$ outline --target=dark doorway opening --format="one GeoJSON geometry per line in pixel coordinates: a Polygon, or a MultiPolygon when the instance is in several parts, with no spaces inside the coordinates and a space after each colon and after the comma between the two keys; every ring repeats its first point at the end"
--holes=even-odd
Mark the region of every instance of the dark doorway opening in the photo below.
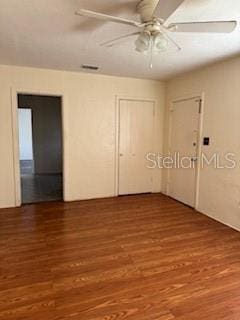
{"type": "Polygon", "coordinates": [[[63,200],[63,177],[62,134],[62,101],[61,97],[22,94],[18,94],[18,110],[19,132],[20,160],[21,186],[21,194],[22,204],[63,200]]]}

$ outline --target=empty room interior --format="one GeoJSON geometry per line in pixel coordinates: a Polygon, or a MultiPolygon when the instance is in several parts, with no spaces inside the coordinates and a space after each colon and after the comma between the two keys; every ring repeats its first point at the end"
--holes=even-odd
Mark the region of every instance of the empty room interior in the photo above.
{"type": "Polygon", "coordinates": [[[240,0],[43,0],[0,0],[0,308],[0,320],[223,320],[240,320],[240,0]]]}

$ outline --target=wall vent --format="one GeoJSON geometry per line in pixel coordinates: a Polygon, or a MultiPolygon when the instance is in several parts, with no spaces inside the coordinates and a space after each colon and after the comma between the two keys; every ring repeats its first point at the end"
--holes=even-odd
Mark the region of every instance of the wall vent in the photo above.
{"type": "Polygon", "coordinates": [[[99,70],[99,67],[90,65],[82,65],[81,68],[85,70],[88,70],[95,71],[99,70]]]}

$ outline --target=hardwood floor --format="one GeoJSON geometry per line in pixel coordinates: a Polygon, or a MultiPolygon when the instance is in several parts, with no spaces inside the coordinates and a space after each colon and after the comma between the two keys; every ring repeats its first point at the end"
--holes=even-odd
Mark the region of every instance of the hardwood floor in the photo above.
{"type": "Polygon", "coordinates": [[[235,231],[208,218],[181,204],[162,195],[143,195],[110,199],[105,199],[64,204],[60,203],[52,203],[26,206],[18,209],[0,210],[0,320],[104,320],[231,320],[240,320],[240,234],[235,231]]]}

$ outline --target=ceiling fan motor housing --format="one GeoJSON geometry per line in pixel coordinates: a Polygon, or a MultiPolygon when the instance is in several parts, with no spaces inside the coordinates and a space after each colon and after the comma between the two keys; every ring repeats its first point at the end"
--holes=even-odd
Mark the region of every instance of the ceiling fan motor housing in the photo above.
{"type": "Polygon", "coordinates": [[[146,24],[145,28],[144,26],[144,31],[150,32],[151,34],[160,33],[161,33],[161,23],[158,21],[157,21],[154,20],[150,22],[146,24]]]}

